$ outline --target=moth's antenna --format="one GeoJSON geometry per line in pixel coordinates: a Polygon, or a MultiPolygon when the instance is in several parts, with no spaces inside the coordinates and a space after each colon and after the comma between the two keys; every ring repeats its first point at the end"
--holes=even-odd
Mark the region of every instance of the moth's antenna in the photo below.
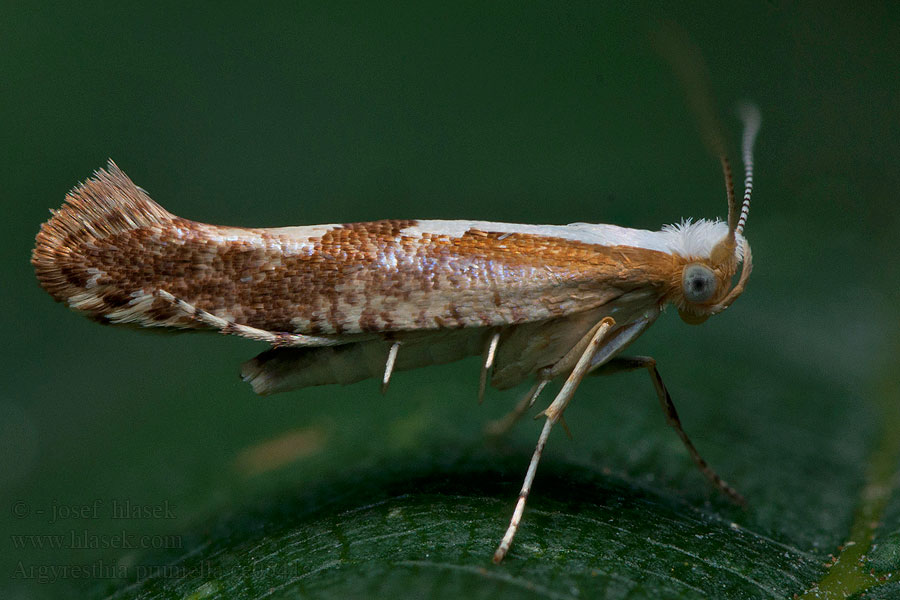
{"type": "MultiPolygon", "coordinates": [[[[728,224],[731,232],[735,231],[736,225],[736,200],[734,191],[733,176],[732,171],[728,157],[723,153],[719,156],[725,181],[728,209],[728,224]]],[[[730,237],[735,237],[731,233],[730,237]]]]}
{"type": "Polygon", "coordinates": [[[689,106],[697,119],[702,139],[711,153],[720,160],[725,181],[727,199],[729,232],[723,246],[729,255],[736,246],[735,232],[739,221],[731,167],[727,155],[722,126],[717,117],[710,88],[708,72],[700,50],[692,41],[685,30],[676,23],[667,21],[662,23],[653,35],[658,50],[673,70],[682,88],[689,106]]]}
{"type": "Polygon", "coordinates": [[[742,233],[749,213],[753,182],[753,150],[755,142],[761,123],[761,115],[757,106],[748,102],[743,102],[738,107],[738,113],[744,125],[742,140],[742,157],[745,172],[743,201],[739,219],[735,230],[738,234],[742,233]]]}

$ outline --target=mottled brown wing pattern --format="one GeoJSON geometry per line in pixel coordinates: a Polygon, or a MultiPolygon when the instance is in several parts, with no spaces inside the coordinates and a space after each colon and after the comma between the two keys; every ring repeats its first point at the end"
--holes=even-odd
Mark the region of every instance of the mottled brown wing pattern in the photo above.
{"type": "Polygon", "coordinates": [[[205,325],[153,294],[160,290],[219,318],[265,331],[298,333],[316,336],[504,326],[544,320],[593,309],[638,286],[651,289],[663,300],[674,260],[667,254],[623,246],[603,246],[551,237],[470,230],[459,236],[422,233],[406,234],[417,222],[394,220],[305,228],[256,229],[213,226],[175,217],[157,205],[113,164],[69,194],[66,205],[40,230],[33,258],[39,281],[51,295],[98,320],[154,326],[201,327],[205,325]]]}

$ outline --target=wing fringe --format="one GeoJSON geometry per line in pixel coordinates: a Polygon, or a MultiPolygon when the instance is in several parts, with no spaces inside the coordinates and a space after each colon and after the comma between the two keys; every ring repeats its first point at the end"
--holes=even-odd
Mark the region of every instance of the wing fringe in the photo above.
{"type": "MultiPolygon", "coordinates": [[[[31,261],[41,286],[57,301],[69,301],[82,296],[96,284],[96,265],[91,264],[88,254],[96,243],[122,233],[149,227],[167,227],[175,217],[151,199],[146,192],[135,184],[113,161],[109,160],[106,168],[97,170],[92,177],[75,187],[67,194],[64,205],[58,210],[51,210],[52,218],[43,224],[37,235],[31,261]]],[[[89,304],[80,309],[90,313],[89,304]]]]}

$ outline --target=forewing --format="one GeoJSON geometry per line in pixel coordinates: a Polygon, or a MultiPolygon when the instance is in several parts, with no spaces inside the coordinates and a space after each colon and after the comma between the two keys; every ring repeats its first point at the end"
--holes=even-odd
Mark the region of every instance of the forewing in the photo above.
{"type": "Polygon", "coordinates": [[[40,231],[32,259],[40,282],[55,298],[99,321],[153,327],[208,328],[282,344],[317,345],[343,341],[360,333],[383,334],[463,328],[498,328],[562,318],[601,307],[638,286],[656,285],[646,277],[647,255],[664,264],[668,254],[626,246],[633,231],[605,226],[603,244],[584,226],[542,226],[460,221],[381,221],[366,223],[259,229],[214,226],[182,219],[165,211],[112,164],[69,194],[66,204],[40,231]]]}

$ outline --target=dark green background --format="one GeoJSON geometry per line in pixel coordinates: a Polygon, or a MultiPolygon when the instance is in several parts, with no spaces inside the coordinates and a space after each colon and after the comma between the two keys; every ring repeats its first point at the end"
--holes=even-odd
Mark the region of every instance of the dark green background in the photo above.
{"type": "MultiPolygon", "coordinates": [[[[706,3],[675,11],[644,3],[459,6],[280,5],[266,8],[102,5],[7,4],[0,14],[2,248],[0,442],[0,597],[116,597],[426,597],[779,598],[802,592],[827,576],[829,556],[851,538],[851,523],[882,519],[879,502],[891,496],[898,458],[898,264],[900,112],[900,29],[896,4],[706,3]],[[34,235],[68,190],[111,157],[161,204],[180,216],[220,224],[271,226],[393,218],[483,219],[533,223],[601,222],[653,229],[684,217],[725,216],[721,174],[702,141],[675,76],[652,40],[666,21],[682,28],[707,60],[712,91],[735,149],[740,131],[730,107],[744,97],[758,102],[765,120],[758,146],[755,202],[747,228],[756,267],[746,294],[727,312],[694,329],[669,312],[631,348],[655,357],[700,452],[749,499],[748,511],[731,506],[706,485],[665,423],[644,373],[586,381],[566,416],[575,440],[554,432],[513,552],[499,568],[489,560],[508,518],[541,423],[526,421],[499,447],[485,443],[481,427],[510,408],[521,392],[490,393],[476,405],[478,360],[397,375],[384,399],[372,381],[258,398],[236,377],[239,363],[264,349],[254,342],[212,335],[153,335],[97,326],[56,304],[37,286],[29,261],[34,235]],[[107,541],[124,530],[127,534],[179,536],[180,550],[22,548],[22,536],[83,534],[107,541]],[[241,450],[296,429],[309,434],[309,452],[279,469],[253,475],[240,467],[241,450]],[[113,520],[113,501],[151,507],[167,503],[176,518],[113,520]],[[80,508],[101,501],[98,515],[50,523],[53,507],[80,508]],[[98,578],[54,577],[50,568],[103,565],[98,578]],[[130,586],[140,566],[171,565],[164,575],[130,586]]],[[[895,573],[899,533],[900,501],[892,497],[882,528],[879,573],[895,573]]],[[[864,579],[831,589],[832,597],[875,581],[864,579]]]]}

